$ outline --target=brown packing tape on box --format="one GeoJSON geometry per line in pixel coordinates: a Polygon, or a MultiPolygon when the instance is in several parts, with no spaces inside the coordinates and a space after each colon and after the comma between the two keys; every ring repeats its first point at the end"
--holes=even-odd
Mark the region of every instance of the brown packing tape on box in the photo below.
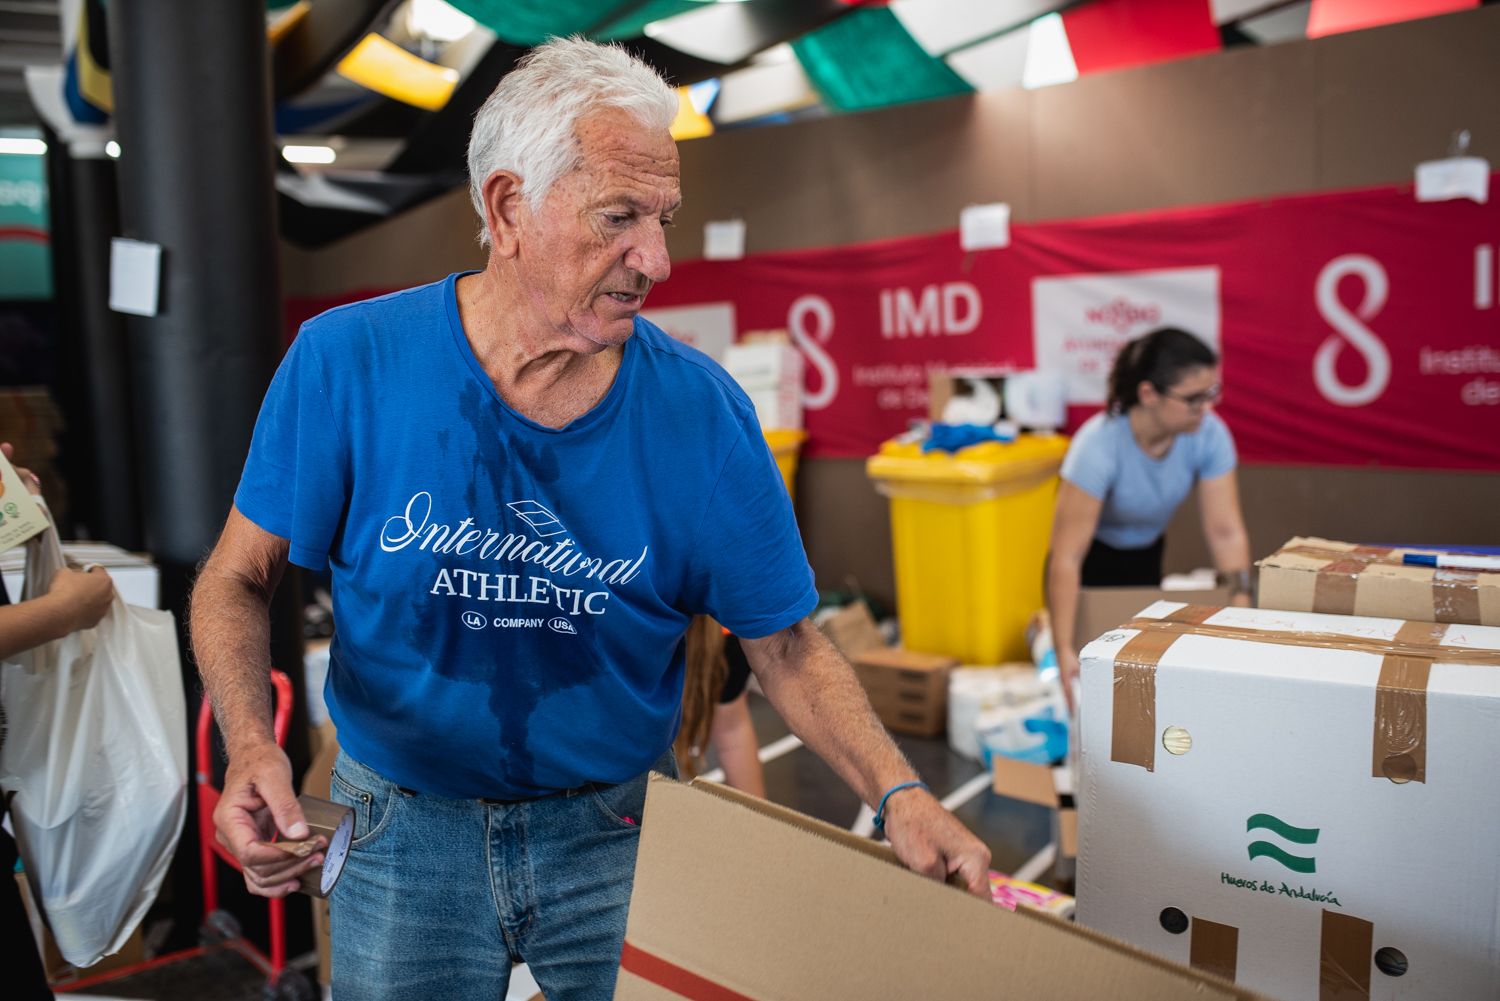
{"type": "Polygon", "coordinates": [[[1142,630],[1129,640],[1115,656],[1111,760],[1136,765],[1154,772],[1154,753],[1156,742],[1156,668],[1162,656],[1181,634],[1142,630]]]}
{"type": "Polygon", "coordinates": [[[1190,930],[1189,965],[1232,981],[1236,978],[1237,960],[1238,928],[1194,916],[1191,921],[1190,930]]]}
{"type": "Polygon", "coordinates": [[[1373,943],[1373,924],[1366,920],[1324,909],[1321,924],[1319,1001],[1368,1001],[1370,996],[1373,943]]]}
{"type": "Polygon", "coordinates": [[[1375,697],[1372,749],[1372,774],[1397,783],[1426,782],[1427,687],[1432,663],[1460,663],[1500,667],[1500,651],[1440,644],[1449,626],[1432,623],[1404,623],[1393,639],[1386,641],[1324,633],[1250,629],[1206,622],[1219,609],[1185,606],[1167,619],[1136,619],[1122,628],[1138,630],[1116,653],[1111,760],[1154,770],[1154,753],[1157,741],[1155,670],[1162,656],[1178,637],[1190,634],[1306,648],[1350,650],[1381,655],[1383,659],[1375,697]]]}

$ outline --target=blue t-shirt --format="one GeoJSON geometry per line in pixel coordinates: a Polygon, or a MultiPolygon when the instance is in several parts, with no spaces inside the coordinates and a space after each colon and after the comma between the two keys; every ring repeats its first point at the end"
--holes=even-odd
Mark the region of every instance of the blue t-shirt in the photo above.
{"type": "Polygon", "coordinates": [[[473,353],[458,317],[455,275],[441,282],[334,309],[303,325],[266,395],[235,502],[243,516],[290,543],[290,561],[312,569],[331,568],[336,628],[325,696],[343,748],[402,787],[449,797],[524,798],[593,781],[619,782],[645,771],[670,745],[677,729],[684,669],[681,641],[692,614],[709,613],[739,635],[754,638],[788,627],[811,612],[817,596],[785,489],[746,395],[715,363],[638,317],[610,391],[592,410],[559,430],[533,423],[505,404],[473,353]]]}
{"type": "Polygon", "coordinates": [[[1145,453],[1134,438],[1127,415],[1097,414],[1084,423],[1073,439],[1061,468],[1061,477],[1104,503],[1094,537],[1113,548],[1136,549],[1147,547],[1162,535],[1176,510],[1198,480],[1220,477],[1236,468],[1236,450],[1227,425],[1211,410],[1196,432],[1176,435],[1166,455],[1156,460],[1145,453]]]}

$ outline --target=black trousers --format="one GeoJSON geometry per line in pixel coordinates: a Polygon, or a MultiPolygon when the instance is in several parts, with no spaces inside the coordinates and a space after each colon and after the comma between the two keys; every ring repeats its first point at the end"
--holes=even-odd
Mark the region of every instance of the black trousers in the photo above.
{"type": "Polygon", "coordinates": [[[1117,549],[1095,539],[1085,557],[1081,571],[1081,585],[1087,587],[1158,587],[1162,578],[1164,534],[1146,547],[1139,549],[1117,549]]]}
{"type": "MultiPolygon", "coordinates": [[[[40,1001],[53,998],[26,914],[14,873],[17,856],[15,843],[9,833],[0,829],[0,953],[4,958],[0,965],[0,983],[4,984],[6,997],[22,1001],[40,1001]]],[[[3,798],[0,798],[0,817],[4,814],[3,798]]]]}

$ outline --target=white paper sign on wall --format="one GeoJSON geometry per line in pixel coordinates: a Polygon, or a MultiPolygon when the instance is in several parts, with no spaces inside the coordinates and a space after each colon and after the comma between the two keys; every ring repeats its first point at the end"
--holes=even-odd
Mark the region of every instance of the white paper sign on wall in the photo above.
{"type": "Polygon", "coordinates": [[[1120,347],[1130,340],[1159,327],[1174,326],[1192,333],[1218,352],[1221,326],[1220,271],[1214,266],[1037,278],[1032,283],[1035,362],[1040,371],[1062,374],[1066,382],[1068,404],[1080,406],[1101,405],[1106,401],[1108,372],[1120,347]]]}

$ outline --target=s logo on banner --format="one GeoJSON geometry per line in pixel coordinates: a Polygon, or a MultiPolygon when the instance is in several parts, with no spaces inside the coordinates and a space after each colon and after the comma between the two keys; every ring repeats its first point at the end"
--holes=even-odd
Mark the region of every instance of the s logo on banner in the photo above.
{"type": "Polygon", "coordinates": [[[809,294],[798,297],[791,305],[788,314],[788,330],[807,361],[819,373],[819,389],[815,392],[804,390],[804,408],[812,410],[824,409],[836,398],[839,387],[839,374],[834,362],[822,346],[832,337],[835,324],[833,311],[827,300],[818,295],[809,294]]]}
{"type": "Polygon", "coordinates": [[[1320,393],[1332,404],[1348,407],[1369,405],[1381,396],[1389,382],[1391,370],[1390,354],[1383,341],[1361,321],[1371,321],[1383,308],[1389,295],[1389,279],[1381,264],[1369,255],[1351,254],[1332,259],[1319,273],[1316,283],[1316,303],[1322,318],[1338,333],[1325,338],[1315,356],[1313,369],[1315,382],[1320,393]],[[1340,380],[1336,371],[1337,358],[1346,341],[1360,353],[1367,367],[1363,383],[1351,387],[1340,380]],[[1364,285],[1364,296],[1356,315],[1350,312],[1339,299],[1337,292],[1340,281],[1349,276],[1359,277],[1364,285]]]}

